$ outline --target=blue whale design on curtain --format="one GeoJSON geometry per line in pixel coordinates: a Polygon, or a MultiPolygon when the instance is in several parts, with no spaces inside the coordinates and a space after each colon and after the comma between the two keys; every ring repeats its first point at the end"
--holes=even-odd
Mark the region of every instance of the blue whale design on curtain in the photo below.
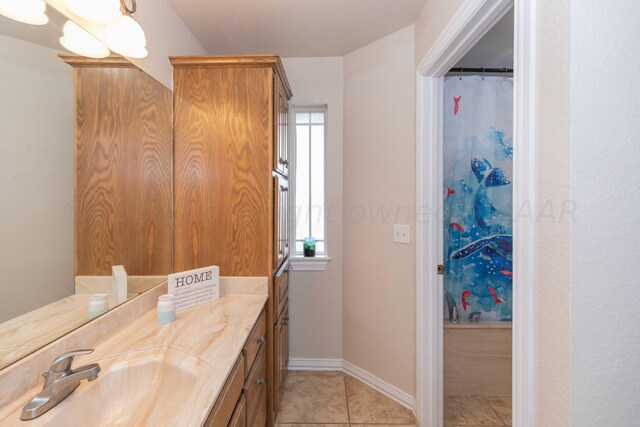
{"type": "Polygon", "coordinates": [[[445,292],[451,292],[455,297],[462,314],[481,311],[481,320],[512,321],[512,182],[511,178],[513,153],[512,125],[513,107],[513,82],[510,77],[446,77],[444,89],[445,108],[444,121],[444,204],[443,209],[444,231],[445,292]]]}

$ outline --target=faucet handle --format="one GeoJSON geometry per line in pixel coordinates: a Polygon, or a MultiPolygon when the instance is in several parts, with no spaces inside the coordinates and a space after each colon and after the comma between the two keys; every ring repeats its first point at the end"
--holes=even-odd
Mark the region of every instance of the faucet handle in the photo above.
{"type": "MultiPolygon", "coordinates": [[[[93,353],[94,349],[81,349],[79,350],[75,350],[70,352],[64,353],[55,358],[50,367],[49,372],[62,373],[69,371],[71,368],[72,363],[75,356],[86,355],[93,353]]],[[[48,375],[48,373],[44,375],[48,375]]]]}

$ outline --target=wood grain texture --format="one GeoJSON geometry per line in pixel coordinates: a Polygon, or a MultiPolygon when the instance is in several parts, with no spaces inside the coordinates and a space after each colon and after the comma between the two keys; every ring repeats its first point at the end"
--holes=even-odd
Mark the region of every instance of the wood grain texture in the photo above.
{"type": "Polygon", "coordinates": [[[172,272],[171,175],[171,152],[172,138],[171,115],[171,92],[149,76],[136,68],[117,66],[107,63],[100,67],[93,62],[88,66],[74,62],[75,110],[75,275],[111,275],[111,266],[122,264],[129,275],[163,275],[172,272]]]}
{"type": "Polygon", "coordinates": [[[216,68],[179,68],[174,71],[174,211],[175,270],[178,271],[218,264],[222,276],[271,276],[272,223],[273,211],[271,170],[273,115],[272,72],[270,68],[216,68]]]}
{"type": "Polygon", "coordinates": [[[181,68],[232,67],[248,67],[252,68],[261,67],[271,67],[281,84],[288,100],[292,97],[292,92],[280,57],[275,55],[210,55],[208,56],[191,56],[169,57],[170,61],[174,69],[181,68]]]}
{"type": "Polygon", "coordinates": [[[494,396],[511,395],[512,375],[512,329],[490,328],[474,327],[476,328],[444,328],[444,395],[477,395],[494,396]]]}
{"type": "MultiPolygon", "coordinates": [[[[180,270],[213,264],[220,266],[221,275],[236,276],[269,276],[269,296],[273,299],[274,247],[277,238],[274,234],[274,223],[277,219],[274,209],[275,185],[273,178],[273,162],[282,114],[275,100],[281,91],[286,102],[291,98],[291,91],[279,57],[270,55],[242,56],[175,57],[170,59],[174,67],[174,213],[174,268],[180,270]]],[[[273,401],[274,381],[274,335],[276,314],[271,303],[267,307],[266,375],[267,379],[266,407],[268,424],[273,424],[277,410],[273,401]]]]}
{"type": "Polygon", "coordinates": [[[224,385],[207,419],[204,424],[204,427],[227,427],[231,419],[243,389],[244,379],[244,359],[241,353],[232,371],[224,385]]]}

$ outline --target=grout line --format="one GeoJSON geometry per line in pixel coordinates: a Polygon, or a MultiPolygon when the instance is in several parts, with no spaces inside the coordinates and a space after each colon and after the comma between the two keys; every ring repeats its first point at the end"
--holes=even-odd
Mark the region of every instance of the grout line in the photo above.
{"type": "Polygon", "coordinates": [[[507,426],[507,424],[506,423],[494,408],[490,401],[488,399],[487,401],[487,396],[482,396],[484,401],[485,401],[494,414],[498,417],[498,419],[502,422],[503,426],[507,426]]]}
{"type": "Polygon", "coordinates": [[[346,377],[347,376],[343,375],[343,380],[345,393],[345,397],[347,406],[347,409],[348,421],[350,427],[351,425],[350,410],[348,394],[347,387],[346,377]]]}

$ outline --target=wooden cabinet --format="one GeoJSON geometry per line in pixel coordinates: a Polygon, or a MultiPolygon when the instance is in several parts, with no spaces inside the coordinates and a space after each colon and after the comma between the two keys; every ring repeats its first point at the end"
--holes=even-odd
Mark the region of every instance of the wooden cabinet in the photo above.
{"type": "Polygon", "coordinates": [[[287,300],[281,313],[276,327],[275,338],[275,351],[276,369],[274,377],[275,383],[275,401],[279,407],[280,400],[284,386],[288,370],[289,356],[289,315],[288,300],[287,300]]]}
{"type": "Polygon", "coordinates": [[[279,174],[275,174],[274,181],[274,202],[276,215],[274,218],[274,271],[277,271],[288,257],[289,253],[289,188],[288,180],[279,174]]]}
{"type": "Polygon", "coordinates": [[[246,427],[247,423],[246,403],[246,399],[244,395],[241,395],[240,399],[237,404],[228,426],[231,427],[246,427]]]}
{"type": "Polygon", "coordinates": [[[274,163],[273,167],[275,171],[288,178],[290,165],[289,156],[289,110],[287,93],[283,85],[276,81],[274,92],[277,96],[276,100],[277,122],[277,134],[275,138],[277,145],[274,154],[274,163]]]}
{"type": "Polygon", "coordinates": [[[244,357],[240,355],[216,402],[207,419],[204,424],[204,427],[227,427],[228,424],[232,417],[238,401],[241,396],[244,382],[244,357]]]}
{"type": "Polygon", "coordinates": [[[276,274],[274,278],[274,288],[273,309],[275,313],[281,313],[283,309],[288,297],[289,275],[289,265],[287,261],[280,270],[276,274]]]}
{"type": "Polygon", "coordinates": [[[167,275],[172,272],[171,179],[172,155],[171,94],[169,90],[124,58],[118,57],[95,59],[62,54],[62,59],[74,68],[74,177],[75,181],[74,202],[74,220],[75,256],[74,263],[75,275],[100,276],[112,274],[112,266],[122,264],[130,276],[167,275]]]}
{"type": "Polygon", "coordinates": [[[246,341],[242,351],[220,393],[204,425],[206,427],[224,427],[265,426],[267,421],[267,346],[263,335],[266,328],[266,314],[264,310],[246,341]]]}
{"type": "MultiPolygon", "coordinates": [[[[276,274],[285,265],[289,250],[289,214],[288,102],[292,95],[281,61],[276,55],[241,56],[173,57],[174,77],[174,270],[178,271],[218,264],[223,276],[270,276],[270,292],[266,315],[266,343],[258,352],[263,354],[266,374],[264,404],[259,399],[255,419],[246,421],[250,425],[263,419],[272,426],[278,409],[275,399],[274,373],[278,363],[274,355],[274,336],[278,321],[278,303],[274,303],[276,274]]],[[[247,415],[251,413],[253,401],[247,394],[247,415]]]]}

